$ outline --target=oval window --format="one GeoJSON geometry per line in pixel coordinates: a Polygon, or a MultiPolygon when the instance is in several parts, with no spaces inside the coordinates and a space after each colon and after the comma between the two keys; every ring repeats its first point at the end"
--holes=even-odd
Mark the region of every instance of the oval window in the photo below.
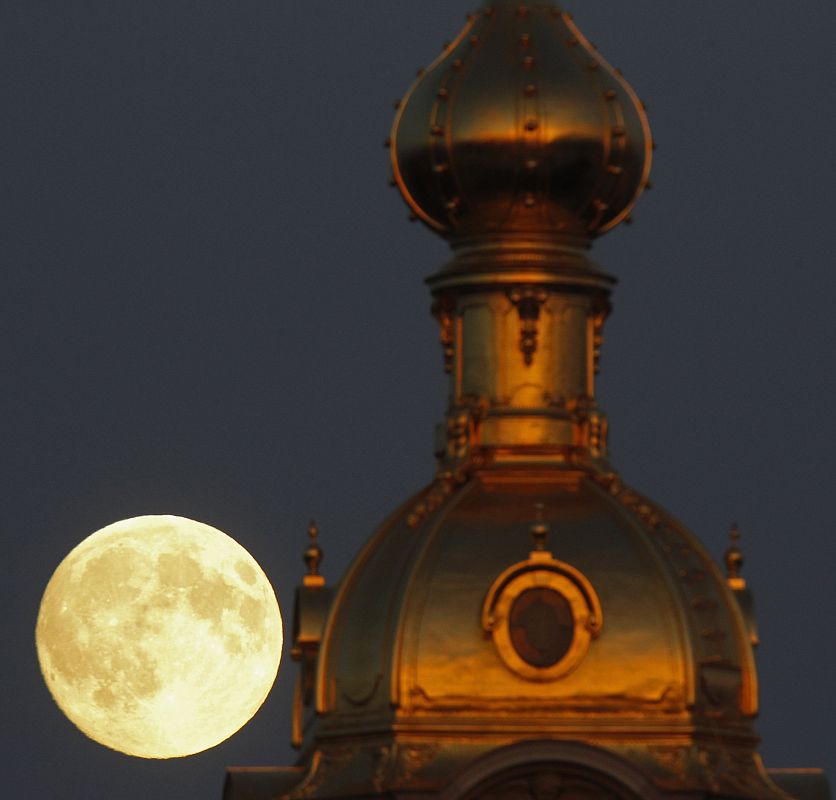
{"type": "Polygon", "coordinates": [[[558,664],[570,651],[575,637],[575,619],[570,603],[562,594],[549,588],[539,587],[523,591],[513,602],[508,617],[511,642],[518,656],[533,667],[548,668],[558,664]]]}

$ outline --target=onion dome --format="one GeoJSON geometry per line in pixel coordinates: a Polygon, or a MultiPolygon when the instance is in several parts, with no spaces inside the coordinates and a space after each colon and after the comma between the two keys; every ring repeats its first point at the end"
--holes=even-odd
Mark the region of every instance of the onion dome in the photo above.
{"type": "Polygon", "coordinates": [[[652,143],[647,118],[634,91],[575,26],[570,15],[544,3],[494,2],[473,15],[457,38],[419,78],[399,106],[391,137],[391,152],[395,181],[415,216],[449,238],[491,235],[535,234],[587,239],[607,231],[625,219],[648,180],[652,143]]]}

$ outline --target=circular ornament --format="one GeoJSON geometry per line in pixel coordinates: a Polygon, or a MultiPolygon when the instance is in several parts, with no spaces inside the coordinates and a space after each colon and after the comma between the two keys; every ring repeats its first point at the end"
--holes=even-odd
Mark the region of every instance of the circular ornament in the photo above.
{"type": "Polygon", "coordinates": [[[551,558],[550,553],[534,552],[531,560],[515,565],[498,577],[486,596],[482,616],[483,628],[490,634],[500,657],[507,667],[524,678],[537,681],[552,681],[566,676],[579,665],[588,651],[591,641],[600,632],[602,621],[600,603],[589,581],[575,569],[551,558]]]}

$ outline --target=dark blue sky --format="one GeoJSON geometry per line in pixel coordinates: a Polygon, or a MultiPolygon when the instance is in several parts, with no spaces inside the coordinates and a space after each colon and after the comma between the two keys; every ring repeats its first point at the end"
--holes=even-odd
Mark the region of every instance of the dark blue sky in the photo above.
{"type": "MultiPolygon", "coordinates": [[[[441,358],[423,279],[444,261],[447,247],[430,232],[406,221],[406,208],[388,184],[387,137],[393,101],[459,28],[469,5],[458,0],[266,1],[169,0],[7,0],[0,9],[2,362],[3,631],[2,794],[22,798],[219,798],[226,764],[289,763],[289,702],[295,667],[287,655],[274,692],[256,719],[231,741],[192,759],[162,763],[131,760],[88,741],[58,712],[40,678],[32,642],[39,598],[55,565],[84,536],[114,520],[144,513],[174,513],[205,521],[231,534],[254,554],[273,581],[288,621],[309,516],[321,521],[326,573],[333,581],[377,523],[401,500],[432,477],[432,430],[445,405],[441,358]]],[[[627,481],[672,510],[720,556],[731,520],[740,522],[761,627],[762,751],[770,766],[825,766],[836,776],[833,744],[836,487],[834,276],[836,8],[831,0],[706,2],[579,0],[568,4],[583,29],[645,99],[658,142],[652,191],[640,201],[634,226],[610,234],[594,250],[595,259],[620,279],[604,352],[600,399],[611,420],[613,460],[627,481]]]]}

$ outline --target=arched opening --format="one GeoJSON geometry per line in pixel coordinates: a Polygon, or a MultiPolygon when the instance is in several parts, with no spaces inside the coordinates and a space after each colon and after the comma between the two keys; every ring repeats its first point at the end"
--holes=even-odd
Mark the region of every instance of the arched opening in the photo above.
{"type": "Polygon", "coordinates": [[[659,791],[635,766],[609,751],[578,742],[542,740],[532,740],[500,748],[474,762],[457,777],[440,796],[440,800],[662,800],[659,791]]]}
{"type": "Polygon", "coordinates": [[[556,762],[541,762],[515,767],[487,779],[462,796],[462,800],[644,800],[620,783],[603,774],[575,765],[556,762]]]}

